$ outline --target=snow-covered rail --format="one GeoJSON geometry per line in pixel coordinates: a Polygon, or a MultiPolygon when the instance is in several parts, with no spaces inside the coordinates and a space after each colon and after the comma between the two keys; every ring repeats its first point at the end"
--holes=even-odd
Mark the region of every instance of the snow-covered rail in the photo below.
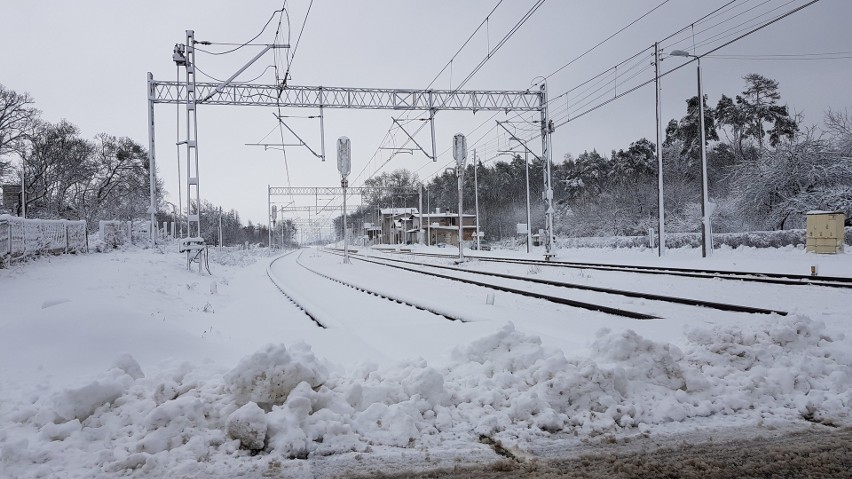
{"type": "Polygon", "coordinates": [[[433,305],[422,303],[412,298],[408,298],[403,296],[386,291],[373,288],[369,289],[363,286],[332,277],[307,266],[297,258],[296,262],[305,269],[313,273],[326,279],[359,291],[365,293],[394,302],[432,313],[436,315],[441,316],[453,321],[467,322],[466,320],[452,313],[445,311],[441,311],[433,305]]]}
{"type": "MultiPolygon", "coordinates": [[[[817,276],[797,275],[797,274],[697,269],[613,264],[576,262],[496,257],[466,254],[466,257],[482,261],[568,268],[639,273],[657,275],[666,275],[699,278],[731,280],[788,285],[810,285],[843,288],[852,288],[852,278],[847,277],[817,276]]],[[[452,258],[456,255],[413,252],[405,252],[404,255],[445,258],[452,258]]],[[[400,253],[396,251],[388,251],[392,253],[400,253]]]]}
{"type": "Polygon", "coordinates": [[[324,329],[328,327],[304,306],[305,305],[299,303],[285,287],[283,282],[282,282],[276,277],[272,271],[273,264],[277,261],[291,254],[297,250],[294,250],[275,259],[270,262],[266,269],[267,275],[272,282],[280,292],[298,308],[302,311],[319,327],[324,329]]]}
{"type": "MultiPolygon", "coordinates": [[[[429,304],[408,296],[394,293],[380,288],[368,288],[362,285],[336,278],[308,266],[296,256],[295,263],[305,270],[314,275],[354,290],[395,303],[430,313],[452,321],[466,322],[469,320],[452,311],[433,304],[429,304]]],[[[282,293],[318,325],[324,329],[338,323],[337,319],[327,312],[318,299],[307,294],[301,293],[275,274],[273,266],[274,262],[289,256],[291,252],[272,261],[267,268],[267,275],[282,293]]],[[[300,251],[298,257],[304,252],[300,251]]],[[[326,297],[331,293],[326,292],[326,297]]]]}
{"type": "MultiPolygon", "coordinates": [[[[642,299],[709,308],[725,311],[755,314],[776,314],[785,316],[789,313],[783,311],[735,304],[731,304],[698,299],[664,295],[635,291],[564,282],[493,272],[478,271],[443,265],[427,264],[418,262],[392,258],[383,258],[379,261],[372,259],[367,259],[361,255],[357,258],[373,263],[394,267],[399,267],[385,262],[414,265],[422,268],[455,271],[460,273],[493,277],[556,287],[589,291],[642,299]]],[[[409,268],[401,268],[411,271],[427,274],[434,274],[428,271],[409,268]]],[[[461,277],[457,280],[464,281],[461,277]]]]}
{"type": "MultiPolygon", "coordinates": [[[[539,292],[465,278],[457,276],[437,273],[433,271],[429,272],[403,266],[389,264],[365,258],[363,255],[349,255],[362,261],[391,267],[444,279],[466,283],[487,288],[542,300],[562,305],[634,319],[645,320],[660,319],[658,316],[609,306],[604,304],[581,301],[546,294],[539,292]]],[[[336,255],[340,253],[329,251],[336,255]]]]}

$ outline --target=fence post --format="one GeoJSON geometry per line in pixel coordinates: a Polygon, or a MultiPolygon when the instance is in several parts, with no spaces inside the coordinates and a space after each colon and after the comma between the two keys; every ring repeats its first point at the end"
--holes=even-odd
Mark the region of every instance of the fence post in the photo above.
{"type": "Polygon", "coordinates": [[[64,226],[64,233],[65,247],[64,254],[67,254],[68,252],[69,243],[68,238],[68,224],[67,220],[63,220],[64,226]]]}

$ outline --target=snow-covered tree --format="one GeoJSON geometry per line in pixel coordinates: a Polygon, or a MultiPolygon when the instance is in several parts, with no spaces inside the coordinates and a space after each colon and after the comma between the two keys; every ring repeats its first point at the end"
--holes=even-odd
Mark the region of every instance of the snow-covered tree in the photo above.
{"type": "Polygon", "coordinates": [[[745,76],[746,88],[741,95],[737,95],[735,100],[723,95],[716,107],[716,115],[720,125],[729,127],[731,131],[731,140],[739,157],[743,156],[745,147],[744,142],[750,138],[754,139],[758,142],[759,148],[763,150],[765,137],[769,135],[769,145],[777,146],[783,137],[791,139],[798,129],[798,122],[791,117],[786,106],[777,104],[780,99],[779,86],[777,81],[753,73],[745,76]],[[767,123],[771,125],[769,129],[764,129],[767,123]]]}
{"type": "Polygon", "coordinates": [[[11,161],[10,157],[14,154],[20,154],[31,130],[39,115],[39,111],[34,106],[34,100],[26,93],[21,94],[7,88],[0,84],[0,180],[8,174],[11,161]]]}
{"type": "MultiPolygon", "coordinates": [[[[701,144],[700,135],[700,109],[697,95],[687,99],[687,114],[679,121],[671,120],[666,128],[666,139],[664,144],[671,144],[678,139],[682,144],[682,152],[696,158],[700,156],[700,148],[701,144]]],[[[719,139],[716,127],[714,109],[707,107],[707,94],[703,98],[704,106],[705,144],[719,139]]]]}
{"type": "Polygon", "coordinates": [[[77,187],[92,178],[94,171],[90,162],[93,145],[81,137],[78,127],[64,119],[56,124],[37,121],[28,134],[29,138],[21,154],[25,161],[25,173],[27,181],[27,209],[36,216],[44,218],[80,218],[79,206],[85,193],[77,187]]]}
{"type": "Polygon", "coordinates": [[[790,226],[801,227],[801,221],[806,211],[819,209],[844,211],[852,214],[852,160],[833,148],[831,142],[821,138],[812,129],[802,133],[795,134],[792,139],[781,141],[774,150],[765,150],[757,159],[745,161],[735,167],[733,183],[740,215],[757,228],[784,229],[790,226]]]}

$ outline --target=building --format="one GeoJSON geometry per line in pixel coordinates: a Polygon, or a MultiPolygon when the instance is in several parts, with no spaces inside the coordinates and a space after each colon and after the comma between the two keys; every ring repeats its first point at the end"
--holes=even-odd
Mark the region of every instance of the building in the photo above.
{"type": "Polygon", "coordinates": [[[381,244],[402,244],[406,243],[406,231],[410,230],[414,228],[414,219],[418,212],[418,208],[382,208],[380,211],[380,221],[381,233],[379,237],[381,244]]]}
{"type": "MultiPolygon", "coordinates": [[[[458,245],[458,236],[459,214],[450,212],[442,212],[439,208],[433,213],[422,213],[422,226],[420,212],[415,208],[386,208],[380,210],[380,234],[369,235],[372,244],[412,244],[421,243],[433,245],[439,243],[458,245]]],[[[470,241],[475,238],[476,224],[476,217],[472,214],[462,214],[463,240],[470,241]]]]}
{"type": "Polygon", "coordinates": [[[377,224],[369,223],[365,222],[363,226],[364,226],[364,233],[366,241],[365,245],[368,244],[378,244],[381,238],[382,230],[381,226],[377,224]]]}
{"type": "MultiPolygon", "coordinates": [[[[439,208],[433,213],[423,214],[423,228],[425,235],[425,243],[431,245],[442,243],[454,245],[458,245],[458,236],[459,214],[450,212],[442,212],[439,208]]],[[[475,233],[477,228],[476,221],[476,216],[473,214],[461,214],[463,241],[472,241],[475,237],[475,233]]],[[[417,226],[420,226],[418,217],[417,226]]]]}
{"type": "Polygon", "coordinates": [[[0,213],[9,213],[15,215],[20,214],[20,208],[19,204],[21,200],[20,193],[21,195],[21,186],[13,184],[12,185],[6,184],[8,185],[0,185],[0,213]]]}

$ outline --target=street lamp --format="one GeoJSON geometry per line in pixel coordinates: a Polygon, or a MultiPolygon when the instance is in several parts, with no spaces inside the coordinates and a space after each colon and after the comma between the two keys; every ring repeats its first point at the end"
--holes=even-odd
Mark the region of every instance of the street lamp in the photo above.
{"type": "Polygon", "coordinates": [[[702,257],[709,257],[712,253],[712,239],[710,217],[708,194],[708,184],[705,131],[703,97],[702,76],[701,71],[700,56],[694,55],[682,50],[674,50],[669,54],[672,56],[689,57],[697,59],[697,78],[698,92],[699,114],[699,123],[701,147],[702,183],[702,257]]]}

